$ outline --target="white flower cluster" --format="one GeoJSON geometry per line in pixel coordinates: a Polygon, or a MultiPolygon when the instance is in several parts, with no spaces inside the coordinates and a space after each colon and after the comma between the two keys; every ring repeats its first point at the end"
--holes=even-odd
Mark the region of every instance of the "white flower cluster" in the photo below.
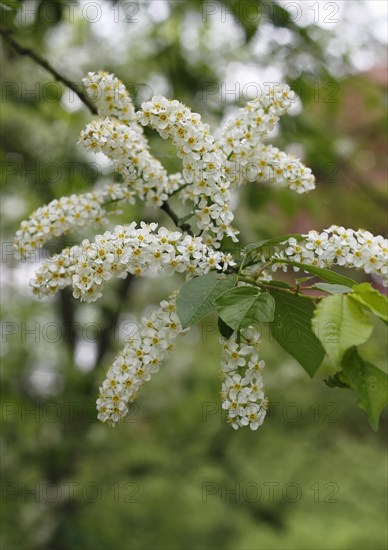
{"type": "Polygon", "coordinates": [[[260,335],[254,328],[248,328],[240,332],[240,343],[234,333],[229,340],[222,339],[222,360],[221,365],[222,387],[222,406],[228,413],[228,421],[235,430],[248,425],[254,431],[263,423],[268,406],[268,400],[264,397],[262,374],[265,364],[259,357],[260,335]]]}
{"type": "Polygon", "coordinates": [[[268,93],[261,96],[255,100],[247,103],[228,124],[218,144],[227,158],[223,167],[232,188],[239,186],[246,181],[261,181],[274,182],[282,186],[286,186],[300,194],[315,188],[315,179],[310,170],[298,160],[270,145],[265,146],[261,141],[274,127],[282,114],[288,111],[295,99],[295,95],[287,85],[275,85],[268,93]]]}
{"type": "Polygon", "coordinates": [[[125,346],[116,358],[113,364],[108,371],[106,378],[100,388],[100,393],[97,401],[98,419],[113,426],[119,421],[123,420],[128,411],[128,404],[136,399],[138,391],[145,382],[150,380],[152,375],[158,371],[161,363],[165,357],[173,351],[176,337],[186,331],[182,329],[178,316],[175,311],[175,295],[168,301],[162,301],[159,308],[147,318],[143,318],[136,334],[125,346]]]}
{"type": "MultiPolygon", "coordinates": [[[[285,249],[281,252],[274,255],[274,259],[278,258],[291,260],[319,267],[329,267],[337,265],[349,268],[362,269],[365,273],[377,275],[382,278],[384,286],[388,286],[388,240],[379,235],[375,236],[364,229],[355,230],[334,225],[320,233],[313,230],[304,235],[304,240],[299,242],[294,238],[289,239],[285,249]]],[[[272,267],[275,271],[280,265],[276,264],[272,267]]],[[[288,269],[282,263],[283,268],[288,269]]]]}
{"type": "Polygon", "coordinates": [[[71,285],[76,262],[81,260],[82,256],[82,248],[78,245],[71,247],[67,247],[62,250],[60,254],[56,254],[44,261],[40,268],[36,272],[34,278],[30,279],[30,284],[33,294],[40,298],[54,295],[61,290],[71,285]]]}
{"type": "Polygon", "coordinates": [[[246,106],[239,109],[235,117],[228,122],[221,140],[220,145],[228,157],[243,142],[248,141],[252,147],[257,146],[264,137],[274,128],[278,121],[280,116],[284,114],[291,108],[292,104],[296,99],[295,93],[285,84],[275,84],[267,92],[262,94],[254,100],[247,102],[246,106]]]}
{"type": "Polygon", "coordinates": [[[110,184],[99,190],[82,194],[74,194],[68,197],[63,197],[39,208],[31,214],[28,220],[22,222],[20,228],[17,232],[14,240],[16,251],[19,257],[27,257],[53,238],[66,234],[73,229],[87,226],[93,224],[97,226],[103,222],[107,213],[103,205],[121,200],[133,202],[133,193],[125,188],[120,184],[110,184]]]}
{"type": "Polygon", "coordinates": [[[52,295],[66,286],[72,284],[74,297],[89,302],[95,301],[102,296],[104,283],[114,277],[125,277],[129,273],[137,276],[152,277],[163,275],[171,275],[176,272],[185,273],[189,276],[205,274],[212,270],[225,270],[232,262],[230,256],[210,248],[204,244],[202,238],[183,234],[177,231],[172,232],[163,227],[158,228],[156,223],[147,224],[141,221],[140,227],[136,228],[136,222],[126,226],[117,226],[112,233],[108,231],[101,235],[97,235],[93,243],[85,239],[80,246],[73,247],[45,261],[30,284],[37,296],[52,295]]]}
{"type": "Polygon", "coordinates": [[[149,146],[141,125],[138,124],[132,101],[122,83],[112,75],[102,72],[97,74],[89,73],[88,78],[83,80],[90,98],[96,100],[99,114],[106,117],[101,120],[97,120],[87,125],[86,129],[81,133],[79,142],[93,152],[102,152],[114,162],[115,169],[123,176],[123,182],[133,193],[150,206],[161,206],[171,193],[177,190],[182,183],[182,177],[169,178],[167,172],[160,162],[150,153],[149,146]]]}
{"type": "Polygon", "coordinates": [[[191,112],[189,108],[176,100],[169,100],[162,96],[156,96],[151,100],[142,104],[141,109],[137,114],[138,121],[145,126],[149,126],[157,131],[161,137],[165,139],[170,138],[177,149],[177,156],[182,159],[183,169],[182,174],[185,181],[188,185],[181,196],[183,200],[191,199],[194,203],[194,218],[199,229],[204,231],[203,238],[210,244],[216,247],[225,234],[236,240],[236,232],[230,227],[233,219],[230,203],[229,181],[224,177],[222,169],[224,158],[220,150],[215,146],[214,139],[210,133],[208,124],[203,123],[199,114],[191,112]]]}
{"type": "Polygon", "coordinates": [[[160,162],[152,156],[143,134],[136,130],[141,127],[128,126],[113,119],[106,118],[105,120],[98,120],[91,122],[81,134],[79,143],[94,152],[101,152],[114,161],[115,170],[123,176],[123,183],[133,195],[136,195],[149,206],[161,206],[163,202],[167,200],[169,194],[177,189],[177,182],[169,179],[166,171],[160,162]]]}
{"type": "Polygon", "coordinates": [[[293,157],[273,146],[260,144],[256,148],[251,155],[239,155],[238,160],[234,160],[238,156],[231,154],[231,160],[226,162],[225,169],[233,187],[239,186],[244,182],[260,182],[274,184],[281,187],[287,187],[293,191],[301,194],[315,189],[315,179],[310,168],[308,168],[301,163],[299,159],[293,157]]]}
{"type": "Polygon", "coordinates": [[[135,111],[132,100],[127,91],[123,83],[112,74],[104,71],[100,71],[97,73],[91,72],[82,80],[88,96],[96,105],[100,117],[113,117],[118,119],[125,124],[133,124],[136,120],[135,111]]]}

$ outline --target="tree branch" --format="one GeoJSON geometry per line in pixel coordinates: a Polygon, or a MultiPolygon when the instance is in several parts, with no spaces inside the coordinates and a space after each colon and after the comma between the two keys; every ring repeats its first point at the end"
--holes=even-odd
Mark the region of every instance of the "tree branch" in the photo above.
{"type": "Polygon", "coordinates": [[[189,233],[187,234],[193,235],[193,233],[190,224],[185,223],[181,223],[179,218],[177,214],[173,211],[171,207],[167,201],[165,201],[160,208],[170,217],[177,227],[183,231],[189,233]]]}
{"type": "Polygon", "coordinates": [[[94,104],[90,101],[82,91],[78,89],[77,85],[61,74],[45,59],[31,49],[23,46],[12,36],[12,31],[6,29],[0,26],[0,33],[5,39],[20,55],[29,57],[31,59],[46,70],[58,81],[62,83],[75,92],[78,97],[91,112],[93,114],[98,114],[97,109],[94,104]]]}

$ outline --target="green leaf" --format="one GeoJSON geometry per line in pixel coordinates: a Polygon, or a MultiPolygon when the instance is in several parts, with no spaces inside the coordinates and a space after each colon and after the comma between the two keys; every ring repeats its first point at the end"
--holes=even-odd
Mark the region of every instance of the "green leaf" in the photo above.
{"type": "Polygon", "coordinates": [[[215,301],[215,306],[219,315],[224,322],[233,329],[236,330],[263,322],[269,322],[273,321],[275,304],[271,295],[267,293],[261,293],[257,288],[249,287],[238,287],[225,292],[215,301]]]}
{"type": "Polygon", "coordinates": [[[329,376],[328,379],[324,379],[325,384],[329,387],[332,388],[336,387],[341,388],[350,388],[350,386],[346,377],[343,373],[342,371],[337,371],[333,376],[329,376]]]}
{"type": "Polygon", "coordinates": [[[316,289],[322,290],[330,294],[341,294],[351,292],[352,289],[349,287],[344,285],[338,284],[320,283],[316,283],[313,288],[316,289]]]}
{"type": "Polygon", "coordinates": [[[219,317],[218,320],[218,328],[221,335],[223,337],[228,340],[232,335],[234,332],[234,330],[228,325],[219,317]]]}
{"type": "Polygon", "coordinates": [[[370,337],[372,330],[372,324],[369,318],[356,301],[350,299],[348,295],[341,295],[337,294],[323,298],[317,307],[314,315],[313,330],[322,343],[322,344],[330,358],[334,361],[336,365],[339,365],[342,357],[346,350],[352,346],[364,343],[370,337]]]}
{"type": "Polygon", "coordinates": [[[249,254],[264,247],[264,246],[268,246],[282,243],[288,241],[288,239],[293,238],[299,242],[306,238],[299,234],[285,234],[287,235],[280,236],[270,239],[259,241],[255,243],[248,244],[243,251],[247,254],[249,254]]]}
{"type": "Polygon", "coordinates": [[[352,293],[348,296],[351,298],[362,304],[363,306],[367,308],[372,312],[378,317],[387,322],[388,320],[388,301],[386,297],[375,289],[368,283],[361,283],[363,284],[355,285],[352,289],[352,293]]]}
{"type": "Polygon", "coordinates": [[[278,263],[286,263],[304,270],[305,271],[314,275],[329,283],[343,285],[348,287],[352,287],[357,284],[355,281],[345,276],[336,273],[330,270],[313,266],[306,264],[294,261],[280,259],[276,259],[275,262],[278,263]]]}
{"type": "Polygon", "coordinates": [[[369,422],[373,430],[377,431],[380,415],[388,401],[388,376],[382,371],[362,358],[355,347],[351,347],[345,354],[342,361],[342,371],[345,375],[351,387],[358,394],[358,404],[361,409],[365,410],[368,415],[369,422]]]}
{"type": "Polygon", "coordinates": [[[237,279],[237,275],[226,275],[215,272],[211,272],[203,276],[195,278],[184,284],[179,293],[176,304],[177,308],[177,313],[180,319],[183,329],[191,326],[198,322],[209,314],[214,310],[214,301],[227,290],[235,286],[237,279]]]}
{"type": "Polygon", "coordinates": [[[325,352],[320,342],[311,329],[311,322],[315,308],[313,301],[307,298],[275,290],[270,290],[271,294],[275,300],[275,320],[271,327],[271,331],[274,337],[283,348],[299,362],[306,371],[310,377],[313,377],[323,360],[325,352]]]}

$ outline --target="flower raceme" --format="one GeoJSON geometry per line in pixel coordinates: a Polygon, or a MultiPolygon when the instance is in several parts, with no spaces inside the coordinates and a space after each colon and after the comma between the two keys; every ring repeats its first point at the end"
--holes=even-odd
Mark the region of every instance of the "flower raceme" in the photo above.
{"type": "Polygon", "coordinates": [[[176,100],[171,101],[161,96],[156,96],[151,101],[143,103],[141,109],[137,114],[140,124],[154,128],[163,139],[170,139],[176,148],[178,157],[182,159],[184,180],[189,184],[182,196],[184,200],[191,199],[194,204],[193,217],[199,229],[204,232],[204,240],[217,246],[219,242],[226,234],[236,240],[236,232],[230,227],[233,219],[230,203],[229,183],[220,169],[224,160],[221,151],[216,147],[214,138],[210,133],[209,126],[201,121],[201,117],[176,100]]]}
{"type": "Polygon", "coordinates": [[[384,286],[388,286],[388,240],[379,235],[375,236],[369,232],[361,229],[357,231],[332,224],[332,226],[320,233],[314,230],[303,235],[304,240],[298,241],[294,238],[290,238],[284,246],[282,251],[275,253],[272,258],[275,262],[272,266],[273,271],[280,267],[287,270],[287,263],[277,264],[276,259],[286,259],[318,267],[326,268],[336,265],[343,267],[362,270],[367,274],[373,274],[381,278],[384,286]]]}
{"type": "Polygon", "coordinates": [[[103,118],[108,117],[114,118],[120,120],[123,124],[132,125],[136,123],[136,118],[135,111],[132,100],[127,90],[122,82],[113,75],[105,71],[100,71],[97,73],[91,72],[82,80],[89,97],[96,105],[99,116],[103,118]]]}
{"type": "Polygon", "coordinates": [[[34,256],[36,250],[40,249],[48,242],[54,238],[68,233],[75,228],[83,228],[89,226],[100,226],[106,219],[107,211],[104,207],[104,203],[126,200],[133,203],[133,194],[131,190],[125,189],[119,184],[110,184],[101,189],[92,192],[55,199],[48,204],[37,209],[30,217],[28,221],[23,221],[16,234],[15,245],[17,255],[22,258],[34,256]]]}
{"type": "Polygon", "coordinates": [[[182,328],[176,312],[175,301],[176,296],[172,295],[168,301],[162,301],[159,308],[148,317],[142,319],[137,332],[119,353],[109,370],[101,387],[97,402],[98,418],[102,421],[114,426],[117,422],[124,419],[128,411],[128,404],[134,401],[140,388],[145,382],[150,380],[152,375],[157,372],[163,359],[173,351],[176,338],[185,332],[182,328]]]}
{"type": "Polygon", "coordinates": [[[234,429],[249,425],[252,430],[256,430],[263,422],[267,412],[268,402],[264,395],[263,388],[262,372],[265,366],[264,361],[259,359],[260,333],[252,327],[241,331],[240,336],[240,342],[236,341],[238,336],[234,335],[228,340],[221,338],[222,348],[221,373],[222,385],[222,408],[227,411],[228,421],[234,429]]]}
{"type": "Polygon", "coordinates": [[[169,192],[175,191],[176,187],[169,185],[169,179],[166,171],[160,162],[151,155],[143,134],[135,130],[140,127],[129,127],[122,123],[108,119],[91,122],[81,134],[79,142],[93,152],[103,152],[113,161],[117,172],[123,176],[123,185],[132,191],[132,193],[151,206],[161,206],[164,201],[168,199],[169,192]]]}
{"type": "Polygon", "coordinates": [[[274,182],[280,186],[288,186],[291,190],[301,193],[315,189],[315,179],[310,169],[305,167],[300,161],[272,146],[263,144],[262,141],[275,126],[280,116],[288,111],[295,100],[295,95],[287,85],[272,87],[267,93],[253,101],[247,103],[246,107],[239,109],[238,114],[228,123],[221,139],[218,144],[226,157],[224,168],[232,187],[240,186],[245,181],[264,181],[274,182]]]}
{"type": "MultiPolygon", "coordinates": [[[[172,218],[179,230],[170,230],[153,223],[118,225],[112,230],[98,234],[93,240],[83,239],[81,244],[66,248],[42,263],[31,283],[33,293],[40,297],[51,296],[67,286],[72,287],[74,297],[91,303],[101,297],[105,283],[115,277],[125,278],[129,273],[140,278],[182,273],[188,278],[205,275],[212,271],[237,274],[244,276],[243,266],[236,266],[230,255],[222,251],[222,240],[227,236],[238,242],[238,232],[232,225],[234,219],[231,196],[245,181],[272,183],[302,193],[315,189],[315,181],[310,169],[296,159],[263,141],[291,106],[296,97],[287,85],[277,85],[238,111],[227,124],[220,139],[215,139],[199,115],[178,101],[156,96],[144,103],[137,113],[124,84],[111,74],[101,71],[89,74],[84,80],[87,95],[96,105],[99,118],[89,123],[81,133],[79,142],[90,152],[105,154],[121,177],[121,181],[89,192],[55,200],[35,211],[16,233],[15,246],[19,257],[28,256],[45,246],[52,238],[67,234],[74,229],[83,230],[90,226],[106,224],[111,205],[139,200],[150,206],[163,208],[172,218]],[[154,130],[164,139],[170,140],[182,162],[182,172],[170,175],[160,161],[152,155],[144,130],[145,125],[154,130]],[[188,211],[182,218],[172,214],[167,202],[173,194],[188,211]]],[[[127,343],[111,366],[101,387],[97,405],[99,419],[112,425],[123,419],[142,385],[158,371],[161,361],[173,350],[175,339],[185,331],[176,312],[176,293],[167,301],[162,301],[159,308],[140,322],[138,334],[127,343]]],[[[279,268],[287,269],[287,260],[323,267],[334,265],[363,269],[366,273],[375,274],[387,281],[387,241],[362,230],[356,231],[333,226],[321,233],[311,231],[298,240],[290,238],[278,246],[271,258],[258,258],[255,267],[259,274],[255,280],[260,283],[271,280],[271,272],[279,268]]],[[[263,423],[268,404],[263,392],[262,372],[265,364],[259,357],[260,335],[250,324],[222,340],[221,370],[223,407],[233,428],[248,426],[254,431],[263,423]]]]}
{"type": "Polygon", "coordinates": [[[129,273],[136,276],[153,277],[164,275],[171,275],[176,272],[185,273],[189,276],[205,274],[212,270],[224,270],[233,263],[230,255],[213,249],[204,244],[202,238],[184,234],[178,231],[170,231],[163,227],[158,228],[156,223],[147,224],[142,221],[138,229],[135,222],[126,226],[117,226],[112,233],[108,231],[101,235],[97,235],[93,243],[86,239],[81,244],[66,249],[60,254],[46,260],[38,270],[36,276],[31,282],[34,293],[40,297],[55,294],[64,287],[72,285],[74,297],[89,302],[95,301],[102,296],[104,283],[114,277],[125,277],[129,273]]]}

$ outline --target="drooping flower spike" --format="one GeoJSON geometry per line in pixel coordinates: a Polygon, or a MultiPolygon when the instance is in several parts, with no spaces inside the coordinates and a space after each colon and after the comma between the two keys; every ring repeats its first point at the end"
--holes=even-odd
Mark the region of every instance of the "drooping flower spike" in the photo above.
{"type": "Polygon", "coordinates": [[[147,224],[142,221],[138,229],[135,223],[125,226],[117,226],[112,233],[108,231],[101,235],[97,235],[93,243],[84,238],[82,244],[66,249],[60,254],[46,260],[38,270],[36,276],[31,282],[34,293],[40,297],[55,294],[64,287],[72,285],[74,297],[91,303],[101,297],[105,282],[115,277],[126,277],[128,273],[140,277],[153,277],[177,273],[185,273],[190,277],[207,273],[211,270],[224,270],[233,263],[230,255],[213,249],[204,244],[202,238],[184,234],[178,231],[170,231],[163,227],[158,228],[156,223],[147,224]]]}
{"type": "Polygon", "coordinates": [[[185,332],[176,313],[175,300],[177,294],[173,294],[168,301],[162,301],[159,308],[152,312],[150,316],[142,319],[138,326],[137,331],[120,352],[111,366],[101,387],[97,402],[98,418],[102,421],[114,426],[117,422],[124,419],[128,411],[128,405],[136,399],[139,390],[145,382],[150,380],[153,374],[159,371],[160,365],[164,358],[173,351],[176,338],[185,332]]]}
{"type": "Polygon", "coordinates": [[[310,170],[298,160],[270,145],[265,145],[262,140],[273,130],[281,115],[286,113],[291,107],[296,98],[294,92],[290,90],[289,86],[277,84],[254,100],[247,103],[246,107],[239,109],[237,114],[228,123],[218,144],[226,158],[223,167],[232,188],[238,187],[246,181],[260,181],[274,183],[300,193],[310,191],[315,188],[315,179],[310,170]]]}
{"type": "Polygon", "coordinates": [[[221,151],[216,147],[214,139],[207,124],[202,122],[200,115],[196,113],[192,113],[190,109],[176,100],[168,100],[162,96],[156,96],[150,101],[143,103],[141,109],[137,114],[138,120],[142,125],[149,126],[157,131],[162,138],[171,140],[176,148],[178,157],[182,159],[183,167],[182,176],[188,184],[183,195],[184,200],[191,199],[194,204],[193,218],[198,228],[204,232],[204,239],[216,247],[226,234],[236,240],[236,232],[230,227],[233,219],[230,202],[229,182],[223,174],[222,168],[225,158],[221,151]]]}
{"type": "MultiPolygon", "coordinates": [[[[329,268],[335,265],[351,269],[363,270],[367,274],[374,274],[381,278],[384,286],[388,286],[388,240],[379,235],[375,236],[369,232],[361,229],[356,230],[333,225],[319,233],[313,230],[304,235],[305,239],[301,241],[291,238],[287,242],[282,251],[275,253],[272,259],[286,259],[318,267],[329,268]]],[[[272,265],[273,270],[280,268],[287,270],[287,264],[282,263],[272,265]]]]}

